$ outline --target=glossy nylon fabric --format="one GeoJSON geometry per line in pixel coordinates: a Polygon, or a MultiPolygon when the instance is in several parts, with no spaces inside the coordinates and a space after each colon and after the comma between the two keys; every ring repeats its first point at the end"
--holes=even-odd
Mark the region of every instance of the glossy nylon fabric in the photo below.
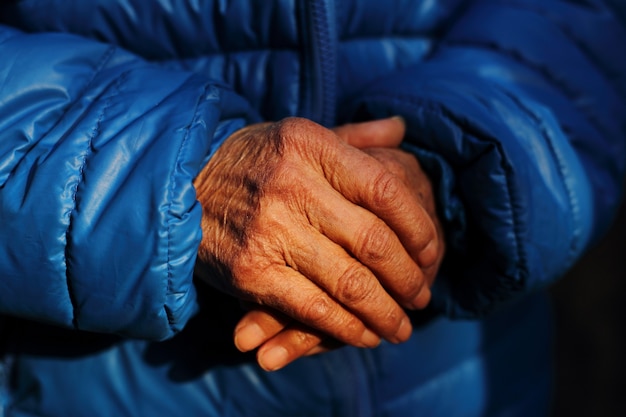
{"type": "Polygon", "coordinates": [[[5,416],[134,415],[284,416],[539,415],[546,410],[549,379],[549,312],[541,295],[531,295],[558,278],[607,227],[620,197],[624,165],[626,58],[617,52],[626,40],[624,7],[617,1],[496,0],[370,1],[160,1],[118,0],[83,2],[27,0],[0,3],[0,309],[3,319],[2,410],[5,416]],[[248,356],[233,353],[229,336],[240,312],[231,301],[192,281],[201,213],[190,181],[227,135],[249,123],[296,115],[327,125],[399,114],[408,121],[406,148],[414,152],[434,179],[449,246],[448,256],[433,291],[433,307],[425,314],[415,314],[417,330],[409,343],[366,351],[346,349],[300,361],[275,374],[263,373],[248,356]]]}

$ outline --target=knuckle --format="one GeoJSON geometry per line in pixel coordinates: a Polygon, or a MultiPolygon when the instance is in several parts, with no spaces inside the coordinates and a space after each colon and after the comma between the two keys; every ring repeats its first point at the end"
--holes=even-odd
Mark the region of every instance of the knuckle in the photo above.
{"type": "Polygon", "coordinates": [[[387,284],[387,290],[397,302],[403,305],[411,305],[411,303],[420,292],[424,282],[424,277],[422,272],[417,265],[408,263],[396,269],[395,269],[393,274],[394,278],[393,281],[387,284]]]}
{"type": "Polygon", "coordinates": [[[370,298],[375,289],[375,280],[372,279],[365,267],[355,262],[346,269],[338,278],[336,286],[336,292],[335,296],[344,303],[351,305],[358,304],[370,298]]]}
{"type": "Polygon", "coordinates": [[[276,166],[273,177],[274,181],[273,186],[277,188],[296,185],[300,184],[299,180],[300,174],[299,167],[293,162],[287,159],[286,159],[279,162],[276,166]]]}
{"type": "Polygon", "coordinates": [[[303,128],[305,129],[311,126],[316,125],[315,123],[305,118],[299,117],[286,117],[276,123],[280,128],[286,130],[284,131],[290,132],[297,131],[303,128]]]}
{"type": "Polygon", "coordinates": [[[355,317],[348,316],[340,322],[341,328],[342,337],[346,340],[356,339],[360,337],[364,329],[363,323],[355,317]]]}
{"type": "Polygon", "coordinates": [[[321,294],[311,297],[302,307],[302,313],[304,318],[309,321],[313,323],[323,323],[327,322],[332,312],[333,307],[329,298],[321,294]]]}
{"type": "Polygon", "coordinates": [[[387,259],[393,247],[393,237],[385,223],[379,219],[375,219],[371,224],[361,230],[357,236],[356,245],[353,250],[355,255],[360,261],[366,265],[376,265],[387,259]]]}
{"type": "Polygon", "coordinates": [[[434,221],[428,213],[425,210],[423,216],[422,215],[421,220],[422,226],[421,224],[422,233],[424,236],[424,241],[427,243],[437,238],[438,236],[438,232],[437,227],[434,221]]]}
{"type": "Polygon", "coordinates": [[[294,145],[294,144],[301,143],[312,133],[320,130],[320,126],[316,124],[316,123],[305,118],[295,117],[288,117],[276,123],[275,126],[277,135],[283,143],[294,145]]]}
{"type": "Polygon", "coordinates": [[[386,329],[391,329],[391,333],[395,333],[400,326],[403,315],[396,309],[392,308],[385,313],[381,315],[381,323],[386,329]]]}
{"type": "Polygon", "coordinates": [[[267,288],[271,281],[266,277],[280,276],[281,272],[277,266],[279,265],[273,257],[266,254],[257,252],[254,250],[240,252],[239,256],[233,260],[230,266],[230,271],[229,278],[233,285],[242,291],[251,294],[263,294],[269,292],[267,288]]]}
{"type": "Polygon", "coordinates": [[[406,302],[411,302],[420,292],[423,285],[424,279],[422,272],[417,268],[411,273],[410,271],[407,275],[407,279],[401,284],[403,284],[399,290],[399,294],[398,298],[406,302]]]}
{"type": "Polygon", "coordinates": [[[438,241],[438,230],[433,220],[426,210],[421,209],[418,207],[416,211],[411,213],[411,221],[415,232],[413,235],[413,243],[415,248],[421,250],[425,249],[432,241],[438,241]]]}
{"type": "Polygon", "coordinates": [[[376,207],[389,207],[393,205],[401,194],[402,192],[402,181],[394,175],[389,170],[384,170],[376,176],[372,184],[372,204],[376,207]]]}
{"type": "Polygon", "coordinates": [[[293,337],[294,346],[308,346],[315,342],[316,340],[315,336],[310,333],[300,330],[298,330],[294,332],[293,337]]]}
{"type": "Polygon", "coordinates": [[[320,140],[323,138],[328,138],[329,133],[326,129],[314,122],[304,118],[290,117],[277,122],[274,127],[274,141],[281,155],[288,160],[299,161],[317,161],[327,150],[329,140],[320,140]]]}
{"type": "Polygon", "coordinates": [[[341,310],[335,311],[330,298],[319,295],[310,299],[302,309],[304,322],[314,323],[314,327],[319,329],[324,332],[328,332],[332,336],[349,343],[353,343],[358,341],[364,329],[362,322],[355,317],[341,310]]]}
{"type": "Polygon", "coordinates": [[[434,249],[438,249],[439,239],[438,233],[436,228],[429,219],[422,219],[423,221],[419,222],[418,231],[419,229],[419,238],[417,242],[417,246],[424,256],[424,250],[432,251],[432,258],[430,263],[434,262],[438,254],[438,250],[431,250],[434,249]],[[430,246],[431,244],[437,246],[430,246]]]}

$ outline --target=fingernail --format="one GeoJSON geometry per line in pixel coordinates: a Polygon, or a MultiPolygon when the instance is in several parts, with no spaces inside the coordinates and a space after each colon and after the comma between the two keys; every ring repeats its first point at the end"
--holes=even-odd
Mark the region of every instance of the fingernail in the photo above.
{"type": "Polygon", "coordinates": [[[235,329],[234,341],[236,348],[243,352],[246,352],[256,348],[265,340],[266,336],[264,332],[258,324],[254,323],[249,323],[235,329]]]}
{"type": "Polygon", "coordinates": [[[389,119],[395,120],[397,120],[399,121],[404,125],[406,125],[406,121],[403,116],[397,115],[393,116],[389,119]]]}
{"type": "Polygon", "coordinates": [[[409,319],[408,321],[407,317],[403,318],[399,327],[392,342],[396,343],[400,343],[405,341],[409,339],[412,332],[412,326],[409,319]]]}
{"type": "Polygon", "coordinates": [[[436,262],[438,254],[437,242],[433,239],[427,244],[425,248],[421,250],[417,257],[418,265],[423,268],[428,267],[432,265],[436,262]]]}
{"type": "Polygon", "coordinates": [[[424,284],[422,288],[411,304],[413,308],[418,309],[422,309],[426,307],[430,301],[431,297],[431,292],[428,285],[424,284]]]}
{"type": "Polygon", "coordinates": [[[288,360],[288,351],[284,347],[280,346],[276,346],[269,349],[259,354],[259,364],[264,370],[269,371],[274,371],[279,369],[283,367],[287,364],[288,360]]]}
{"type": "Polygon", "coordinates": [[[371,348],[376,347],[380,344],[381,340],[381,338],[377,335],[368,329],[365,329],[365,330],[362,335],[361,342],[363,343],[364,347],[369,347],[371,348]]]}

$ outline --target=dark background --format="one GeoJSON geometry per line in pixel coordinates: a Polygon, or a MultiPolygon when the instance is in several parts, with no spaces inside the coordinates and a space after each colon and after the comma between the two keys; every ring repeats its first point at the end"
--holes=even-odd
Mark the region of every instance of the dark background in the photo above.
{"type": "Polygon", "coordinates": [[[582,259],[568,275],[552,288],[557,327],[556,350],[556,394],[553,417],[584,417],[626,416],[626,226],[626,207],[622,207],[617,221],[607,236],[582,259]]]}

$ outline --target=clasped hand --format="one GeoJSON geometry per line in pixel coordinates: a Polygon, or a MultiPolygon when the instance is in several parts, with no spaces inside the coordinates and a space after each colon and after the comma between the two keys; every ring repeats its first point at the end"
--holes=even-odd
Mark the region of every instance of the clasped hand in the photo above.
{"type": "Polygon", "coordinates": [[[405,135],[402,120],[394,119],[343,126],[332,131],[305,119],[291,118],[275,123],[253,125],[238,131],[226,140],[195,181],[198,199],[203,207],[203,237],[199,250],[199,263],[212,271],[204,276],[214,287],[259,306],[243,318],[236,330],[236,344],[243,351],[263,345],[264,356],[259,350],[259,361],[265,369],[276,369],[300,356],[316,352],[325,338],[360,347],[375,347],[382,338],[396,343],[408,340],[412,327],[404,309],[419,309],[426,306],[430,298],[429,286],[443,253],[440,227],[436,219],[430,185],[413,157],[397,149],[379,147],[397,146],[405,135]]]}

